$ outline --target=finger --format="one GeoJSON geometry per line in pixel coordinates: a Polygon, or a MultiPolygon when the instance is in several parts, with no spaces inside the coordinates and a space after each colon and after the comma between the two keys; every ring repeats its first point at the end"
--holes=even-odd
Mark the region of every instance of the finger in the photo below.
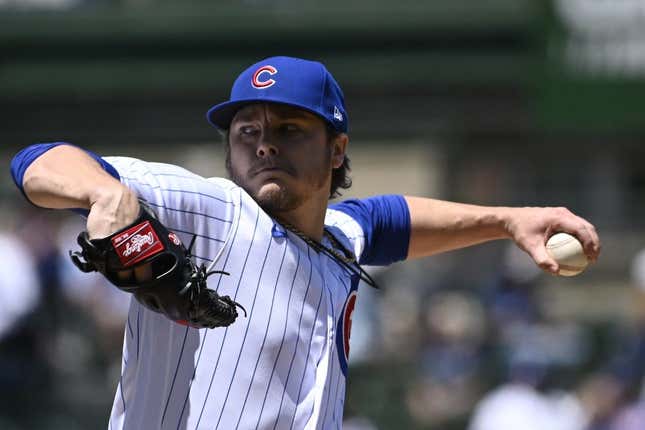
{"type": "Polygon", "coordinates": [[[598,257],[600,246],[599,238],[592,224],[583,218],[576,215],[566,208],[561,207],[555,208],[552,213],[556,217],[549,226],[547,237],[556,232],[565,232],[574,236],[579,240],[583,247],[585,254],[590,261],[595,261],[598,257]]]}
{"type": "Polygon", "coordinates": [[[145,265],[138,266],[134,268],[134,272],[135,278],[137,282],[146,282],[151,280],[152,278],[152,271],[151,264],[143,264],[145,265]]]}
{"type": "Polygon", "coordinates": [[[124,282],[133,280],[136,282],[146,282],[152,280],[152,269],[150,264],[143,264],[145,265],[138,266],[131,269],[121,270],[116,272],[118,280],[124,282]]]}
{"type": "Polygon", "coordinates": [[[121,270],[116,272],[116,273],[118,280],[122,282],[129,281],[132,277],[133,272],[132,269],[128,269],[124,270],[121,270]]]}
{"type": "Polygon", "coordinates": [[[589,253],[592,257],[594,262],[598,259],[602,248],[600,239],[598,234],[595,228],[592,224],[588,223],[588,230],[591,237],[591,241],[590,246],[589,253]]]}
{"type": "Polygon", "coordinates": [[[563,231],[573,235],[581,242],[584,252],[590,262],[596,262],[600,252],[600,240],[594,226],[585,220],[579,217],[575,217],[575,219],[571,219],[563,220],[560,231],[563,231]]]}
{"type": "Polygon", "coordinates": [[[584,252],[590,262],[596,262],[599,252],[599,246],[600,248],[599,240],[592,225],[587,222],[583,223],[584,234],[577,236],[583,247],[584,252]]]}
{"type": "Polygon", "coordinates": [[[553,274],[557,274],[559,271],[559,265],[554,259],[550,257],[546,250],[545,244],[541,243],[533,246],[527,249],[527,251],[537,265],[543,270],[549,273],[553,274]]]}

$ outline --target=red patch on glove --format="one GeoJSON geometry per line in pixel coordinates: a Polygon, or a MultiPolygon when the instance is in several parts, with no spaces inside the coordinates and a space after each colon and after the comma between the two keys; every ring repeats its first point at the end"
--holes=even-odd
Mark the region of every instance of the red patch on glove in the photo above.
{"type": "Polygon", "coordinates": [[[149,220],[138,224],[119,234],[114,236],[111,240],[122,265],[127,267],[137,263],[164,250],[164,246],[151,226],[149,220]]]}

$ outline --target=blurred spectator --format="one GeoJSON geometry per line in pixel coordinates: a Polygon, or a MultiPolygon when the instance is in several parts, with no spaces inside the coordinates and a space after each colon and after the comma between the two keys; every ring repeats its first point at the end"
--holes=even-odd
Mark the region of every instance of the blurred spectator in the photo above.
{"type": "Polygon", "coordinates": [[[596,372],[585,376],[579,385],[575,393],[586,416],[588,423],[584,430],[610,430],[610,423],[620,407],[623,387],[621,381],[614,377],[612,374],[604,372],[596,372]]]}
{"type": "Polygon", "coordinates": [[[632,305],[633,320],[630,327],[622,327],[620,331],[620,346],[611,363],[611,370],[622,383],[623,393],[625,403],[622,409],[616,413],[611,423],[610,430],[639,430],[645,428],[645,391],[643,387],[645,375],[645,250],[641,250],[632,259],[630,270],[630,280],[634,288],[634,296],[631,301],[632,305]]]}
{"type": "Polygon", "coordinates": [[[31,390],[45,388],[48,381],[47,372],[44,368],[42,346],[39,342],[39,335],[32,319],[41,298],[40,282],[37,276],[35,262],[29,250],[21,240],[8,232],[0,232],[0,248],[3,252],[3,257],[0,261],[0,384],[2,390],[0,397],[0,428],[7,428],[14,419],[20,421],[30,413],[29,399],[32,395],[31,390]]]}
{"type": "MultiPolygon", "coordinates": [[[[97,272],[87,273],[81,272],[72,262],[66,252],[61,252],[58,262],[60,269],[63,296],[71,303],[78,307],[78,311],[90,315],[99,332],[99,337],[106,353],[114,355],[119,363],[124,325],[127,318],[130,300],[131,296],[115,287],[103,276],[97,272]]],[[[79,249],[76,239],[79,232],[85,229],[85,220],[77,216],[69,216],[61,224],[57,238],[58,247],[62,251],[79,249]]]]}
{"type": "Polygon", "coordinates": [[[421,376],[410,388],[406,401],[411,414],[416,421],[424,424],[441,426],[448,422],[459,418],[467,414],[474,404],[481,390],[477,376],[482,362],[482,346],[486,329],[485,313],[480,303],[470,294],[459,292],[446,292],[431,296],[425,315],[425,329],[428,334],[428,338],[420,353],[421,376]]]}
{"type": "Polygon", "coordinates": [[[645,400],[641,398],[641,400],[628,405],[619,412],[617,414],[611,425],[610,430],[643,430],[645,423],[645,400]]]}
{"type": "Polygon", "coordinates": [[[377,428],[372,421],[365,417],[349,417],[351,418],[344,419],[342,428],[345,430],[377,430],[377,428]]]}
{"type": "Polygon", "coordinates": [[[382,330],[381,331],[381,338],[384,354],[398,360],[404,360],[413,356],[417,353],[421,335],[419,324],[421,305],[419,298],[408,289],[396,287],[398,288],[391,288],[386,291],[379,303],[379,313],[382,330]]]}
{"type": "Polygon", "coordinates": [[[500,386],[488,394],[480,401],[475,410],[468,430],[585,430],[587,423],[587,418],[581,405],[575,397],[569,394],[546,395],[540,392],[532,385],[523,383],[511,382],[500,386]]]}
{"type": "Polygon", "coordinates": [[[515,246],[505,246],[499,271],[489,288],[484,290],[484,300],[494,324],[501,330],[512,328],[515,323],[524,323],[534,321],[539,318],[539,309],[535,298],[536,288],[539,283],[542,272],[533,262],[527,254],[515,246]]]}
{"type": "Polygon", "coordinates": [[[37,276],[35,262],[29,250],[21,240],[8,232],[0,232],[0,247],[3,251],[3,257],[0,262],[0,341],[8,336],[24,318],[36,308],[41,296],[40,283],[37,276]]]}
{"type": "MultiPolygon", "coordinates": [[[[119,378],[121,370],[121,355],[124,329],[131,296],[115,287],[98,273],[83,273],[72,263],[67,251],[79,249],[76,239],[79,232],[85,229],[85,218],[70,214],[61,221],[57,236],[57,245],[61,252],[57,262],[60,271],[61,285],[61,296],[71,308],[70,320],[63,323],[58,351],[59,356],[58,365],[60,371],[65,373],[76,382],[75,393],[81,393],[90,388],[91,384],[99,384],[107,394],[119,378]],[[87,375],[87,369],[91,369],[91,375],[87,375]],[[93,381],[85,382],[89,377],[93,381]]],[[[111,395],[106,394],[106,400],[111,395]]]]}
{"type": "MultiPolygon", "coordinates": [[[[34,212],[28,210],[20,215],[20,228],[15,221],[12,228],[0,233],[0,245],[4,255],[0,263],[0,340],[0,385],[3,389],[0,398],[0,428],[13,428],[14,424],[19,427],[27,423],[31,426],[35,426],[33,410],[38,406],[42,412],[48,410],[51,404],[50,388],[52,379],[48,359],[48,350],[53,332],[45,329],[55,327],[52,323],[51,314],[44,305],[48,300],[49,276],[53,273],[50,266],[43,263],[42,257],[49,254],[51,247],[41,242],[48,240],[44,230],[45,226],[29,216],[34,212]]],[[[11,210],[5,213],[5,220],[11,220],[11,210]]]]}

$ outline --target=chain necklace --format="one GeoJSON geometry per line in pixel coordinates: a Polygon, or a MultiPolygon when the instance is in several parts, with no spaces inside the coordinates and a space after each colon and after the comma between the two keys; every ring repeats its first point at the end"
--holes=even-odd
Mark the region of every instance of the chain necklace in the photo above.
{"type": "Polygon", "coordinates": [[[358,263],[353,253],[348,250],[324,227],[323,236],[327,238],[331,243],[333,247],[331,248],[311,238],[289,223],[278,219],[280,223],[284,227],[300,238],[309,246],[319,253],[321,252],[325,253],[369,285],[375,288],[379,288],[375,281],[371,277],[358,263]],[[342,253],[338,251],[335,248],[341,249],[342,253]]]}

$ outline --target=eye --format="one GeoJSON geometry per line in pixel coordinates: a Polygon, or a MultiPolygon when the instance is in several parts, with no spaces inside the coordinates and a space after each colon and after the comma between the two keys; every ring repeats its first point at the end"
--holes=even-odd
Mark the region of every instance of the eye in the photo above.
{"type": "Polygon", "coordinates": [[[238,134],[243,137],[248,137],[257,135],[258,131],[258,128],[254,126],[250,125],[243,125],[238,128],[238,134]]]}
{"type": "Polygon", "coordinates": [[[280,126],[280,130],[283,134],[292,135],[296,135],[302,133],[302,129],[297,124],[291,123],[285,123],[280,126]]]}

